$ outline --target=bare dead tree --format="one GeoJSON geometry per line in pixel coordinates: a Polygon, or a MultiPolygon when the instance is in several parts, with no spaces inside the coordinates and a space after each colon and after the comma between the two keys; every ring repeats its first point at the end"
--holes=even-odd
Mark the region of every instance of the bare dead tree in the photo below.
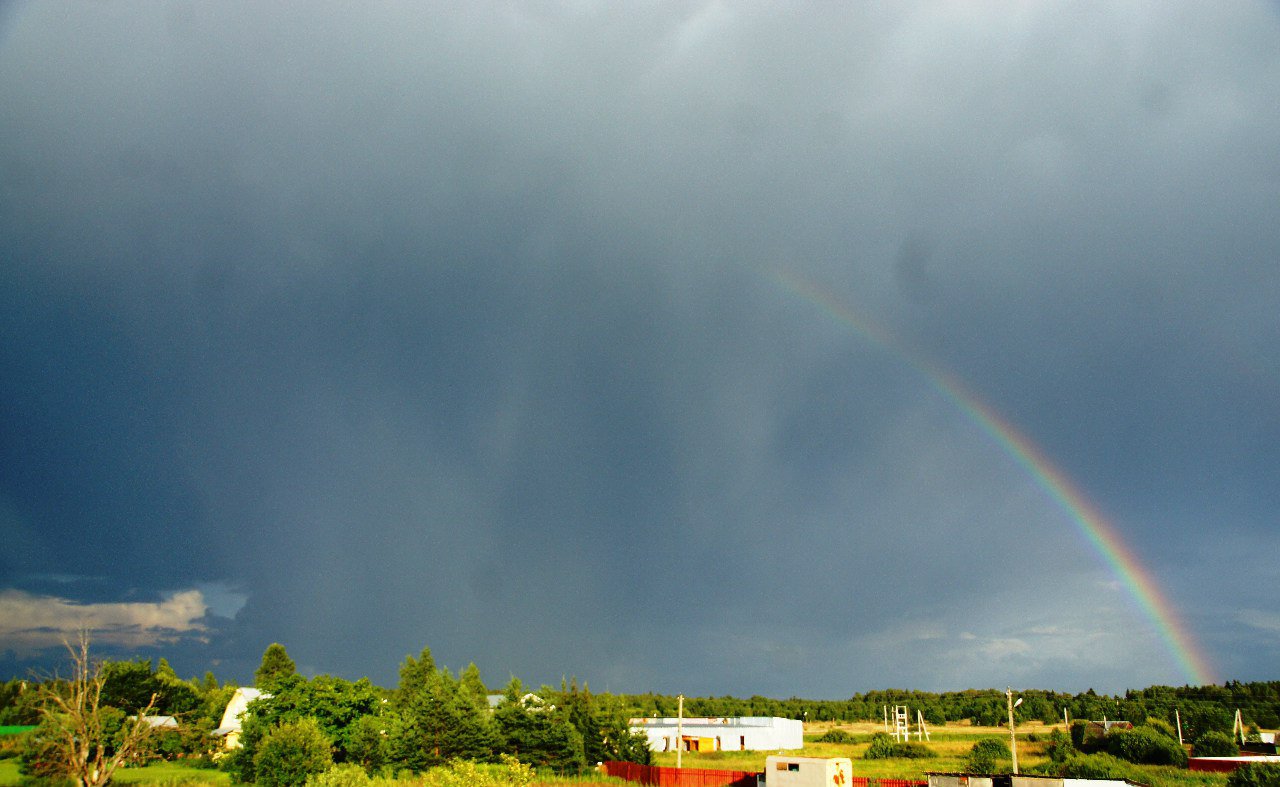
{"type": "Polygon", "coordinates": [[[66,681],[46,680],[40,684],[42,716],[48,723],[54,770],[72,780],[80,787],[99,787],[109,781],[115,770],[136,752],[151,733],[151,727],[146,718],[154,707],[157,696],[152,695],[150,701],[125,723],[113,752],[108,754],[111,741],[107,740],[100,700],[105,681],[100,663],[90,659],[88,631],[81,631],[77,644],[65,643],[70,657],[72,675],[66,681]]]}

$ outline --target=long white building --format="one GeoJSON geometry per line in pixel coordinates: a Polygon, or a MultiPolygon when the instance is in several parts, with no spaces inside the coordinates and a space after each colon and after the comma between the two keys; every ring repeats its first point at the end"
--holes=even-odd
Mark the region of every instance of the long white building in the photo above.
{"type": "Polygon", "coordinates": [[[629,723],[632,731],[645,734],[653,751],[675,751],[678,744],[685,751],[791,750],[803,748],[803,725],[801,721],[776,717],[685,717],[681,725],[676,717],[632,718],[629,723]]]}

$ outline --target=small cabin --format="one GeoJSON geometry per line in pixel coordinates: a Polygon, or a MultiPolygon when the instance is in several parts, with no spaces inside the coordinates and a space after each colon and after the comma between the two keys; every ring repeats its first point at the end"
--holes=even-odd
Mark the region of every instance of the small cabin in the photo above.
{"type": "Polygon", "coordinates": [[[799,757],[783,755],[771,755],[766,758],[765,771],[758,777],[758,784],[770,787],[824,787],[849,784],[852,773],[852,764],[850,758],[833,758],[799,757]]]}

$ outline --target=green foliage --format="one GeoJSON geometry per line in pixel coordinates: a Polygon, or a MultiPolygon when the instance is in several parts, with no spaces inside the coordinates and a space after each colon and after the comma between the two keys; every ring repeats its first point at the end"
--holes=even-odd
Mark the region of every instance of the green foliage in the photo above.
{"type": "Polygon", "coordinates": [[[367,787],[373,783],[364,768],[352,763],[344,763],[335,765],[320,773],[308,775],[305,783],[306,787],[367,787]]]}
{"type": "Polygon", "coordinates": [[[1156,765],[1170,765],[1184,768],[1187,763],[1187,756],[1185,751],[1177,742],[1149,727],[1136,727],[1129,730],[1112,730],[1106,737],[1108,754],[1133,763],[1156,765]]]}
{"type": "Polygon", "coordinates": [[[1045,751],[1051,762],[1060,763],[1079,754],[1072,744],[1069,734],[1059,729],[1054,729],[1050,734],[1045,751]]]}
{"type": "Polygon", "coordinates": [[[909,741],[901,742],[894,741],[887,733],[876,733],[871,740],[871,744],[864,755],[864,759],[919,759],[936,757],[935,753],[922,743],[909,741]]]}
{"type": "Polygon", "coordinates": [[[482,765],[468,761],[453,761],[444,766],[435,768],[426,774],[422,781],[422,787],[527,787],[533,783],[534,772],[528,765],[511,756],[504,755],[499,765],[482,765]]]}
{"type": "Polygon", "coordinates": [[[255,672],[255,687],[274,693],[274,687],[280,680],[296,675],[296,665],[288,655],[284,646],[279,643],[271,643],[265,650],[259,667],[255,672]]]}
{"type": "Polygon", "coordinates": [[[392,753],[396,763],[418,772],[454,759],[485,761],[493,758],[497,734],[487,709],[482,710],[469,691],[462,689],[447,670],[436,670],[431,667],[429,651],[424,649],[424,658],[415,664],[410,656],[406,663],[407,669],[402,669],[402,682],[397,692],[397,722],[393,728],[392,753]]]}
{"type": "Polygon", "coordinates": [[[848,732],[844,730],[836,728],[832,728],[822,735],[816,738],[816,742],[842,744],[851,744],[855,742],[855,737],[848,732]]]}
{"type": "Polygon", "coordinates": [[[314,719],[304,718],[293,722],[287,722],[270,730],[263,738],[253,759],[255,782],[263,787],[297,787],[304,784],[309,776],[326,771],[332,765],[332,756],[329,739],[314,719]]]}
{"type": "Polygon", "coordinates": [[[1065,778],[1088,779],[1122,779],[1129,778],[1131,769],[1125,762],[1105,753],[1081,755],[1067,759],[1058,770],[1058,775],[1065,778]]]}
{"type": "Polygon", "coordinates": [[[494,714],[502,749],[531,766],[551,768],[559,772],[579,772],[586,766],[582,735],[547,702],[530,697],[526,699],[520,680],[513,678],[494,714]]]}
{"type": "Polygon", "coordinates": [[[1197,757],[1234,756],[1238,754],[1239,750],[1233,738],[1224,732],[1216,731],[1209,731],[1196,738],[1193,744],[1193,755],[1197,757]]]}
{"type": "Polygon", "coordinates": [[[349,761],[348,749],[350,736],[358,727],[356,723],[361,717],[377,713],[382,709],[381,694],[367,679],[352,682],[326,675],[307,680],[295,674],[279,679],[274,685],[276,692],[269,697],[262,697],[250,703],[248,713],[242,721],[241,748],[234,750],[224,761],[224,768],[238,781],[251,782],[256,780],[256,758],[259,747],[273,727],[310,718],[333,745],[332,756],[336,762],[349,761]]]}
{"type": "Polygon", "coordinates": [[[358,718],[353,724],[348,736],[346,748],[346,761],[361,768],[367,773],[372,775],[382,770],[389,760],[389,748],[384,731],[388,723],[388,719],[371,715],[365,715],[358,718]]]}
{"type": "Polygon", "coordinates": [[[24,738],[24,745],[19,754],[19,772],[25,776],[43,780],[56,779],[61,772],[60,755],[57,745],[57,729],[53,720],[46,718],[37,729],[24,738]]]}
{"type": "Polygon", "coordinates": [[[1002,761],[1008,760],[1012,758],[1010,747],[1002,739],[989,737],[978,740],[973,746],[965,760],[965,772],[973,774],[992,774],[1003,772],[1002,761]]]}
{"type": "Polygon", "coordinates": [[[1149,717],[1143,722],[1143,726],[1148,727],[1160,733],[1173,740],[1177,740],[1177,732],[1173,725],[1167,721],[1154,717],[1149,717]]]}
{"type": "Polygon", "coordinates": [[[34,726],[39,724],[40,716],[38,698],[39,693],[24,680],[14,679],[0,684],[0,726],[34,726]]]}
{"type": "Polygon", "coordinates": [[[1228,776],[1226,787],[1280,787],[1280,765],[1270,764],[1249,764],[1236,770],[1228,776]]]}

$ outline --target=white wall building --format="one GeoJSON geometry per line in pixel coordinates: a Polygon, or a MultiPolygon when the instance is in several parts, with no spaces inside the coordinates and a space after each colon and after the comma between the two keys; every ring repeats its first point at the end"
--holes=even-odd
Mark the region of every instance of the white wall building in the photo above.
{"type": "Polygon", "coordinates": [[[646,735],[651,750],[658,752],[675,751],[678,744],[686,751],[790,750],[803,748],[803,726],[802,721],[775,717],[686,717],[681,725],[676,717],[631,718],[630,727],[632,731],[646,735]]]}

